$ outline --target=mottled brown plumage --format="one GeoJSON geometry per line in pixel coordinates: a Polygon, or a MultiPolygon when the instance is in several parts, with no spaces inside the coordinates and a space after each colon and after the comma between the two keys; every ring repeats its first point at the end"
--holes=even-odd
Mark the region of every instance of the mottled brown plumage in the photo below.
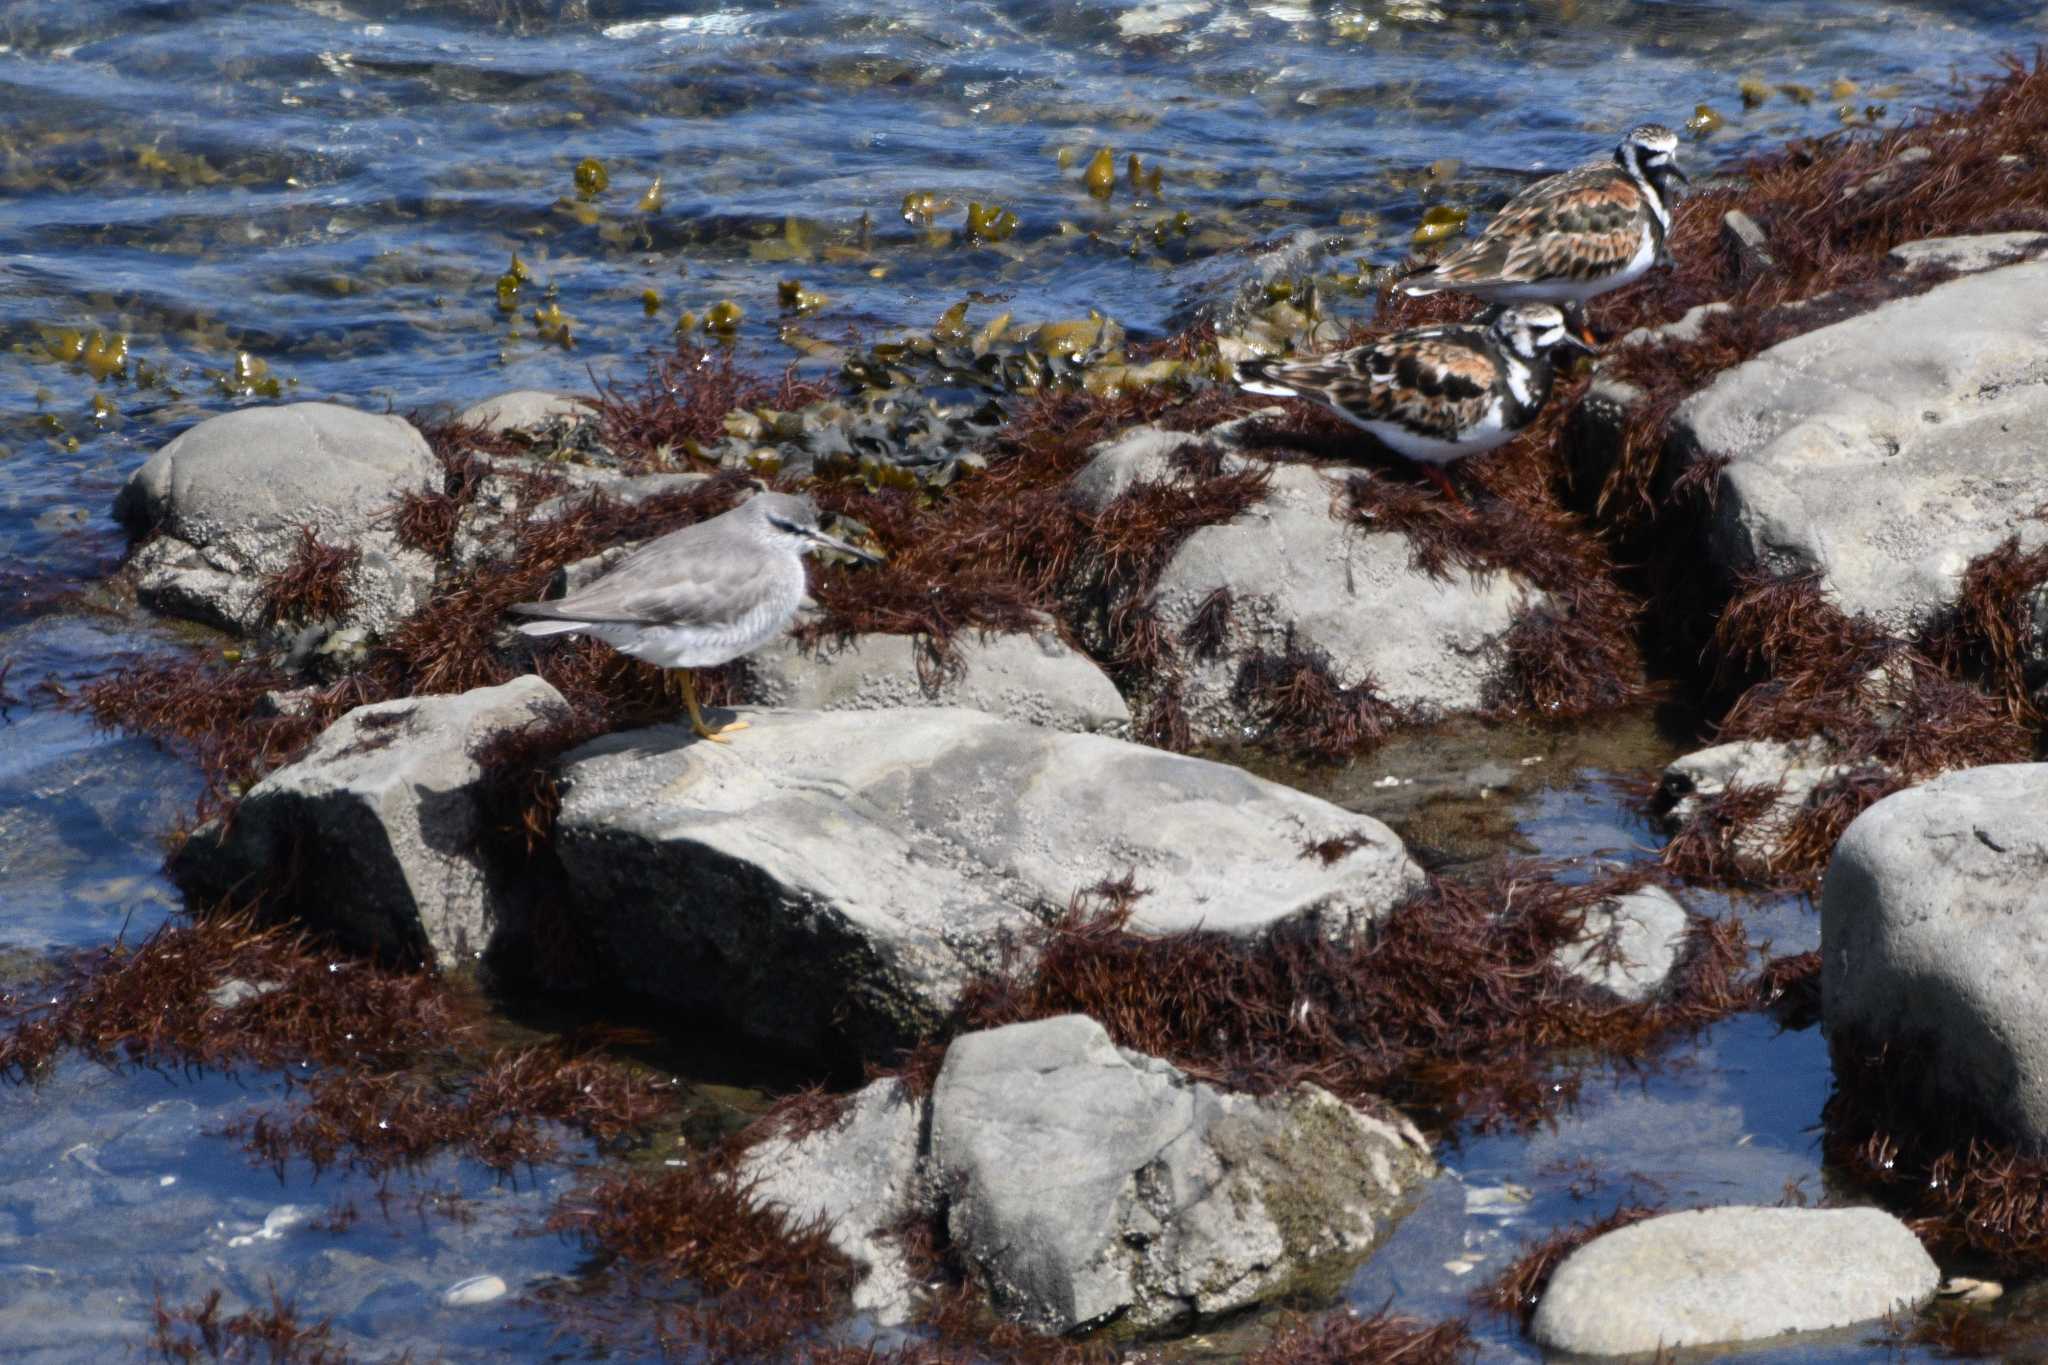
{"type": "Polygon", "coordinates": [[[1586,165],[1536,183],[1509,202],[1477,238],[1401,284],[1412,295],[1455,289],[1495,302],[1533,300],[1577,304],[1638,278],[1666,257],[1669,183],[1684,176],[1675,161],[1676,135],[1656,124],[1633,128],[1610,161],[1586,165]]]}
{"type": "Polygon", "coordinates": [[[1551,350],[1561,345],[1586,349],[1568,330],[1561,310],[1546,304],[1506,307],[1490,323],[1428,327],[1394,333],[1350,350],[1313,358],[1254,360],[1239,366],[1239,381],[1248,391],[1317,401],[1375,436],[1399,454],[1430,467],[1498,446],[1529,425],[1547,399],[1552,381],[1551,350]]]}

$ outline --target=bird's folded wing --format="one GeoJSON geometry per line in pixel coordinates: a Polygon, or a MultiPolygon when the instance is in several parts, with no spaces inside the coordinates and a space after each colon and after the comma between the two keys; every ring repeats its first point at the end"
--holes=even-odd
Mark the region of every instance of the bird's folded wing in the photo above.
{"type": "Polygon", "coordinates": [[[1479,239],[1441,260],[1429,278],[1449,284],[1513,283],[1544,279],[1565,280],[1611,273],[1632,258],[1640,243],[1642,204],[1628,176],[1611,167],[1588,167],[1540,184],[1511,202],[1489,223],[1479,239]]]}
{"type": "Polygon", "coordinates": [[[531,616],[565,620],[689,626],[722,626],[743,618],[767,597],[773,588],[759,558],[743,554],[712,559],[697,554],[684,559],[642,553],[631,555],[607,574],[584,589],[554,601],[515,605],[511,610],[531,616]]]}

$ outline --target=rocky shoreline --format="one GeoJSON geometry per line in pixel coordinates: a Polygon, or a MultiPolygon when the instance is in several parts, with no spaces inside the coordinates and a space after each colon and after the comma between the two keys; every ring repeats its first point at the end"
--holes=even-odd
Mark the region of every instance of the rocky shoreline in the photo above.
{"type": "MultiPolygon", "coordinates": [[[[1925,1306],[1954,1247],[2028,1266],[2048,1251],[2034,963],[2048,829],[2048,343],[2048,72],[2017,72],[1975,108],[1834,148],[1797,148],[1686,204],[1673,231],[1678,272],[1615,303],[1626,331],[1523,440],[1481,463],[1469,514],[1367,462],[1321,416],[1251,401],[1211,381],[1234,338],[1202,330],[1142,356],[1102,321],[1068,332],[944,321],[926,344],[849,358],[846,395],[745,381],[725,359],[679,350],[640,394],[508,394],[425,426],[321,403],[245,409],[194,426],[134,472],[113,511],[139,538],[119,578],[144,607],[228,632],[215,658],[136,666],[83,694],[99,719],[194,748],[210,793],[170,864],[196,913],[279,917],[406,971],[484,973],[537,990],[598,985],[872,1083],[791,1106],[702,1167],[620,1186],[569,1221],[615,1254],[663,1262],[617,1229],[625,1201],[745,1208],[789,1256],[759,1284],[688,1258],[668,1268],[704,1286],[700,1341],[730,1359],[793,1351],[847,1311],[1001,1353],[1081,1351],[1056,1338],[1170,1334],[1342,1282],[1434,1173],[1430,1141],[1458,1121],[1541,1118],[1538,1076],[1560,1054],[1639,1058],[1684,1031],[1816,980],[1837,1068],[1828,1153],[1915,1222],[1872,1208],[1679,1211],[1601,1232],[1514,1291],[1537,1342],[1615,1355],[1846,1327],[1925,1306]],[[1708,719],[1655,793],[1670,880],[1819,888],[1819,958],[1753,968],[1749,947],[1643,873],[1586,879],[1507,863],[1476,879],[1440,875],[1387,824],[1245,772],[1238,745],[1338,761],[1445,718],[1571,720],[1684,693],[1708,719]],[[536,650],[502,625],[504,606],[584,579],[620,547],[730,507],[752,479],[807,488],[887,564],[822,566],[796,639],[721,672],[711,698],[753,722],[728,750],[677,728],[658,673],[586,642],[536,650]],[[905,373],[977,371],[995,408],[920,405],[905,373]],[[1825,246],[1789,231],[1817,203],[1835,206],[1825,246]],[[833,1248],[830,1276],[797,1282],[798,1246],[833,1248]],[[1006,1320],[964,1329],[954,1291],[1006,1320]],[[775,1329],[721,1343],[720,1313],[775,1329]],[[991,433],[969,460],[936,457],[976,430],[991,433]]],[[[1376,327],[1416,323],[1456,304],[1386,298],[1376,327]]],[[[613,1138],[649,1120],[636,1103],[590,1126],[613,1138]]]]}

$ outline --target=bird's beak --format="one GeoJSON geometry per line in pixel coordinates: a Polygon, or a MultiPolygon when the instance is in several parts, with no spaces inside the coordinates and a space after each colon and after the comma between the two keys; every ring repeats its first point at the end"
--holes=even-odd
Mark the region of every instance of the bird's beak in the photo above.
{"type": "Polygon", "coordinates": [[[868,564],[879,564],[885,561],[881,555],[855,546],[850,543],[820,531],[813,531],[808,534],[808,539],[813,546],[842,553],[868,564]]]}
{"type": "Polygon", "coordinates": [[[1589,355],[1600,355],[1600,349],[1567,328],[1558,344],[1565,347],[1576,350],[1589,355]]]}
{"type": "Polygon", "coordinates": [[[1668,163],[1666,169],[1679,181],[1689,187],[1691,183],[1689,177],[1675,159],[1668,163]]]}

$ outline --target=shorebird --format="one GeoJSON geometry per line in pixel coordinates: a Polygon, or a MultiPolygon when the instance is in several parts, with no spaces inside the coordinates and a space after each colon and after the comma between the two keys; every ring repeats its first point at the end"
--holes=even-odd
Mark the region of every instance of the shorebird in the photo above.
{"type": "Polygon", "coordinates": [[[1535,183],[1513,198],[1491,221],[1479,237],[1399,284],[1405,294],[1424,295],[1448,290],[1470,294],[1490,303],[1545,302],[1563,305],[1576,326],[1584,302],[1642,278],[1654,265],[1671,263],[1667,245],[1671,224],[1672,182],[1687,179],[1677,160],[1678,136],[1668,127],[1648,122],[1631,129],[1617,146],[1611,162],[1594,162],[1535,183]]]}
{"type": "Polygon", "coordinates": [[[1317,401],[1410,460],[1455,501],[1462,501],[1439,466],[1497,447],[1531,424],[1548,399],[1553,379],[1552,350],[1561,346],[1589,352],[1594,349],[1571,333],[1562,310],[1546,303],[1504,307],[1489,323],[1423,327],[1394,333],[1354,349],[1317,357],[1251,360],[1238,367],[1238,383],[1249,392],[1317,401]]]}
{"type": "Polygon", "coordinates": [[[507,610],[536,619],[517,627],[529,637],[578,632],[602,640],[629,656],[681,672],[685,704],[696,735],[725,743],[724,733],[746,728],[746,721],[708,727],[699,708],[691,670],[719,665],[748,653],[780,635],[791,623],[806,590],[803,554],[814,547],[837,550],[873,564],[881,558],[823,532],[816,504],[807,496],[764,492],[720,515],[660,537],[640,547],[586,587],[556,600],[514,604],[507,610]]]}

